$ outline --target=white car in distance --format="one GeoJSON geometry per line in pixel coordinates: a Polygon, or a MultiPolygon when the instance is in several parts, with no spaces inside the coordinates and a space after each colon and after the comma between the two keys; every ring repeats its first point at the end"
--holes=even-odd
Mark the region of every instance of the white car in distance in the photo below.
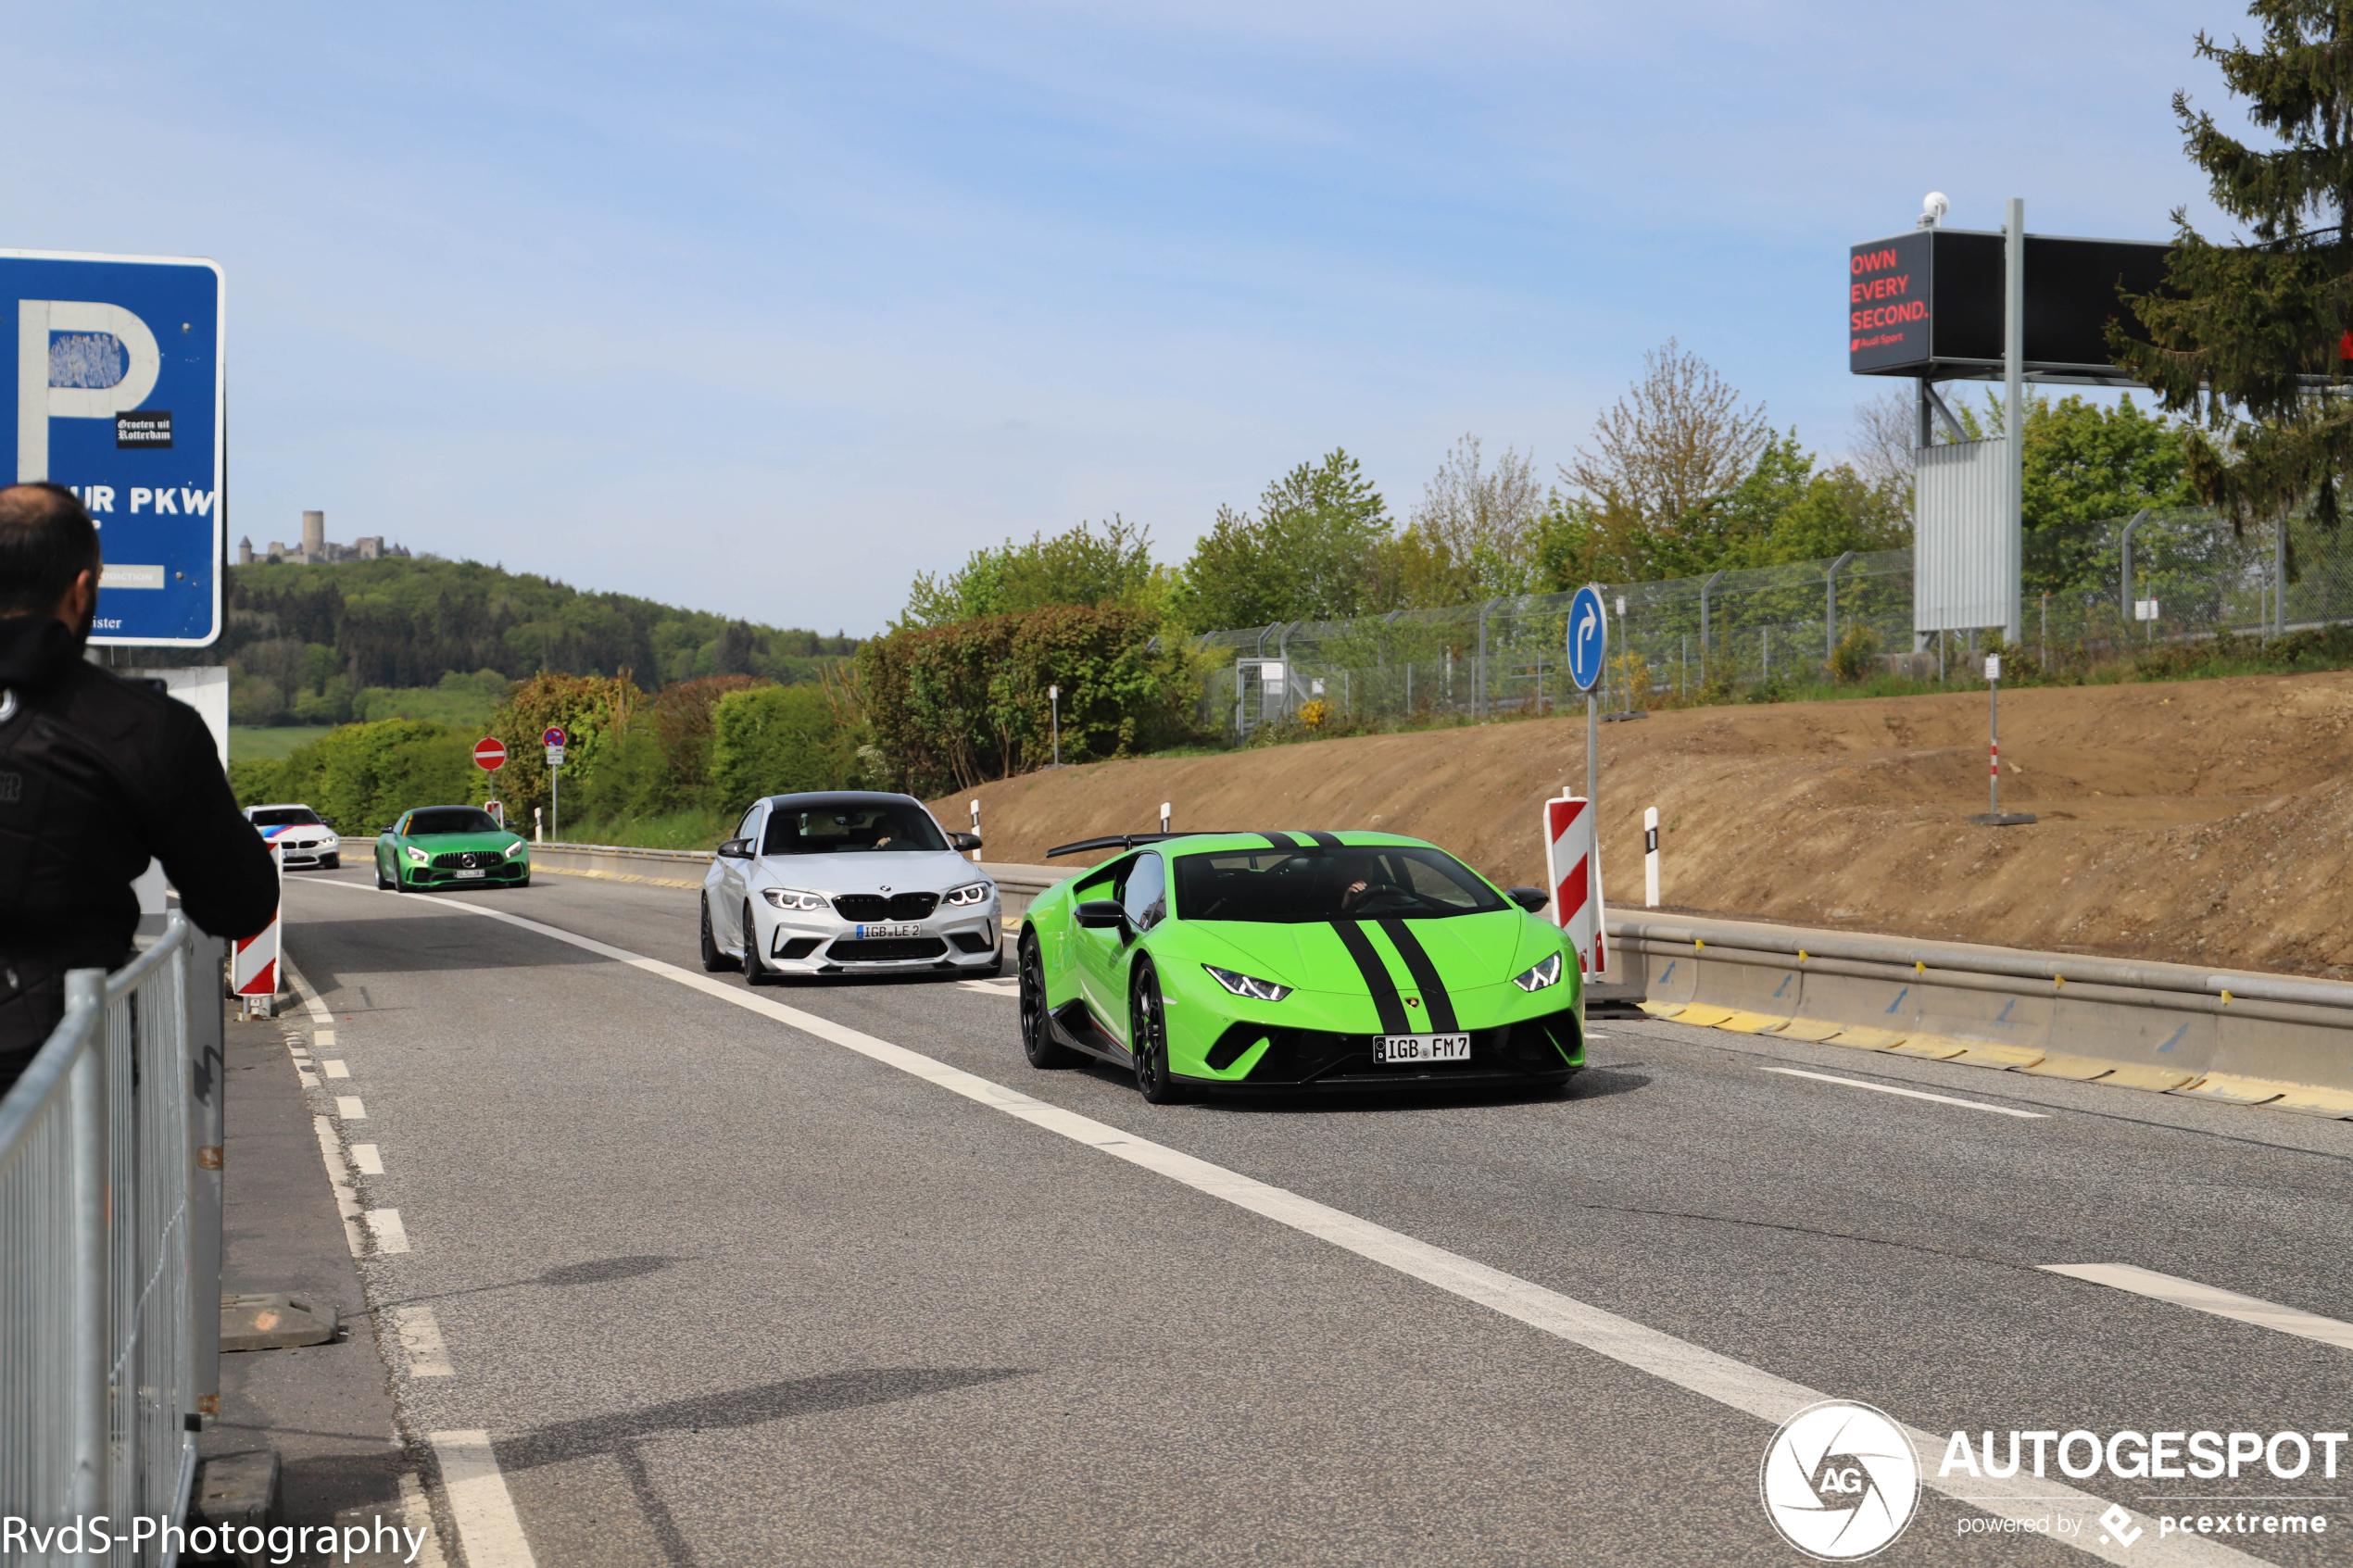
{"type": "Polygon", "coordinates": [[[340,836],[307,804],[288,803],[249,807],[244,813],[268,841],[281,848],[283,864],[289,869],[306,865],[329,870],[340,867],[340,836]]]}
{"type": "Polygon", "coordinates": [[[700,897],[700,958],[707,972],[741,968],[752,985],[795,976],[934,972],[966,976],[995,976],[1001,968],[1000,901],[995,882],[959,852],[981,847],[975,834],[943,831],[922,803],[911,796],[874,792],[822,792],[776,796],[756,802],[715,854],[700,897]]]}

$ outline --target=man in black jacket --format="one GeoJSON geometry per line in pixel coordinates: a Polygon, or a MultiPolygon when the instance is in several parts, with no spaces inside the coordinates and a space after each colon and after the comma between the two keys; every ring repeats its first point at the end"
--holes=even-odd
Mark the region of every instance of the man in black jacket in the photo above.
{"type": "Polygon", "coordinates": [[[139,915],[132,884],[153,859],[159,860],[191,922],[216,936],[246,937],[265,929],[277,906],[279,879],[267,847],[237,809],[208,728],[194,709],[84,661],[97,598],[99,539],[92,520],[73,493],[52,483],[0,487],[0,1096],[19,1077],[63,1013],[63,975],[74,967],[117,968],[128,960],[139,915]]]}

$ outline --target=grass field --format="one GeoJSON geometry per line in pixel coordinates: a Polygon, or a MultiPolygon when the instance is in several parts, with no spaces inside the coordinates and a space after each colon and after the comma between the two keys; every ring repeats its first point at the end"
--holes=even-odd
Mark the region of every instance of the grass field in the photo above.
{"type": "Polygon", "coordinates": [[[258,760],[282,760],[297,747],[321,738],[330,731],[328,726],[279,726],[262,727],[233,725],[229,731],[231,761],[258,760]]]}

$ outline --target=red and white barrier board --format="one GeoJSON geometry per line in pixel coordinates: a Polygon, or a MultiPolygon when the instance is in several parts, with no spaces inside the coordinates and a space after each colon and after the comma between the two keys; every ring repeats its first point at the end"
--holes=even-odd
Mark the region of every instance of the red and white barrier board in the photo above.
{"type": "Polygon", "coordinates": [[[271,854],[280,874],[281,897],[268,926],[254,936],[234,940],[232,960],[232,994],[248,999],[247,1010],[266,1015],[274,1010],[272,1004],[278,989],[283,874],[283,851],[272,842],[271,854]]]}
{"type": "Polygon", "coordinates": [[[1544,825],[1550,918],[1564,929],[1579,956],[1581,971],[1590,981],[1607,977],[1608,963],[1595,815],[1588,799],[1566,796],[1544,803],[1544,825]]]}

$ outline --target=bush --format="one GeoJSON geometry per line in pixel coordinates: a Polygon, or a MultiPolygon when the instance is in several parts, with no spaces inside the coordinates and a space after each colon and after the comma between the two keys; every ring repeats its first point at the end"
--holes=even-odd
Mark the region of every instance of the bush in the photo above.
{"type": "Polygon", "coordinates": [[[728,692],[713,707],[709,767],[719,803],[729,812],[740,812],[754,800],[773,794],[841,787],[852,771],[855,760],[841,747],[832,709],[815,685],[764,686],[728,692]]]}
{"type": "Polygon", "coordinates": [[[896,631],[862,647],[857,664],[863,707],[882,764],[894,783],[922,795],[968,787],[1037,768],[1050,759],[1054,744],[1050,686],[1060,686],[1060,752],[1064,762],[1128,755],[1186,739],[1196,686],[1185,654],[1159,646],[1157,620],[1138,610],[1055,605],[1022,614],[985,617],[936,627],[896,631]]]}
{"type": "Polygon", "coordinates": [[[1873,672],[1880,647],[1880,641],[1876,633],[1869,625],[1858,622],[1851,625],[1836,645],[1831,658],[1831,674],[1839,684],[1856,684],[1873,672]]]}
{"type": "Polygon", "coordinates": [[[477,782],[485,776],[471,763],[472,737],[465,732],[420,721],[393,720],[342,726],[292,753],[282,764],[238,764],[240,802],[257,803],[244,793],[248,783],[267,782],[269,799],[306,802],[346,836],[373,836],[404,810],[416,806],[464,802],[484,797],[477,782]],[[260,768],[270,767],[275,776],[263,776],[260,768]]]}

